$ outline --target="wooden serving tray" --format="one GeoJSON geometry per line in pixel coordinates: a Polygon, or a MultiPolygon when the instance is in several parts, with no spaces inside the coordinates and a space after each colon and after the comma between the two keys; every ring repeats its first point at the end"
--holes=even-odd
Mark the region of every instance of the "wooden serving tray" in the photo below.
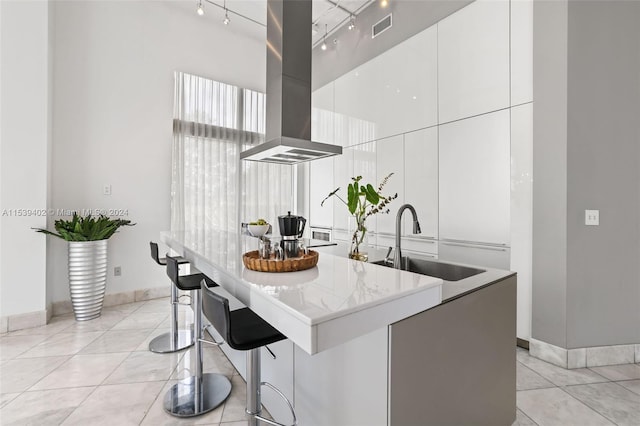
{"type": "Polygon", "coordinates": [[[317,265],[319,253],[310,249],[308,254],[304,254],[303,256],[298,258],[281,260],[269,259],[260,259],[259,257],[258,250],[245,253],[242,258],[244,264],[248,269],[261,272],[289,272],[300,271],[312,268],[317,265]]]}

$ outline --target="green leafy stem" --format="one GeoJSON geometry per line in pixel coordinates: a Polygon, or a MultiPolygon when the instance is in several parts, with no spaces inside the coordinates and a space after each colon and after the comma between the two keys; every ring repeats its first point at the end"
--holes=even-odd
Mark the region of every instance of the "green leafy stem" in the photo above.
{"type": "Polygon", "coordinates": [[[351,215],[353,215],[356,221],[356,228],[352,237],[352,245],[356,254],[359,250],[359,246],[363,242],[367,229],[364,223],[368,217],[377,213],[386,214],[390,212],[388,205],[391,201],[397,198],[398,194],[387,196],[383,196],[381,193],[384,187],[393,173],[389,173],[381,182],[377,189],[370,184],[365,184],[362,181],[362,176],[352,177],[352,182],[348,184],[346,202],[338,193],[340,187],[331,192],[321,203],[321,207],[326,200],[332,197],[338,198],[342,203],[346,205],[351,215]]]}

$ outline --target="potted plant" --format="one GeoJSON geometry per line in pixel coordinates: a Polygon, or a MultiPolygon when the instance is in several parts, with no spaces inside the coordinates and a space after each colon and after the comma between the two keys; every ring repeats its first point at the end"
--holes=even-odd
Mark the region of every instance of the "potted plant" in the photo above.
{"type": "Polygon", "coordinates": [[[100,316],[106,287],[107,263],[107,241],[121,226],[133,226],[130,220],[118,219],[112,219],[104,215],[95,218],[90,215],[80,216],[75,211],[71,220],[59,219],[54,222],[55,232],[39,228],[32,228],[39,232],[58,237],[68,242],[68,264],[69,284],[72,306],[76,320],[81,321],[93,319],[100,316]]]}
{"type": "Polygon", "coordinates": [[[326,200],[333,196],[337,197],[342,203],[346,205],[355,222],[352,235],[349,253],[349,258],[364,261],[368,261],[368,256],[362,247],[367,233],[366,220],[369,216],[379,213],[384,214],[389,214],[388,204],[393,200],[397,198],[398,194],[387,196],[383,196],[381,192],[393,173],[389,173],[381,182],[376,190],[371,184],[365,184],[362,180],[362,176],[352,177],[352,182],[348,184],[346,201],[338,195],[339,188],[330,193],[321,203],[321,207],[326,200]]]}

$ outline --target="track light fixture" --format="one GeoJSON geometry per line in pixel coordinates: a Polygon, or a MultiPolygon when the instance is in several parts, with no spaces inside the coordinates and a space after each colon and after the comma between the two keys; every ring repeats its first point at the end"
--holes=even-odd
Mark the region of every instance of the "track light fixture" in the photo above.
{"type": "Polygon", "coordinates": [[[327,24],[325,24],[325,35],[323,37],[323,42],[321,46],[321,50],[325,51],[327,50],[326,37],[328,32],[327,29],[327,24]]]}
{"type": "Polygon", "coordinates": [[[353,15],[351,15],[349,21],[348,30],[350,31],[355,29],[356,28],[355,21],[355,16],[353,15]]]}
{"type": "Polygon", "coordinates": [[[224,25],[228,25],[230,23],[230,19],[228,15],[228,10],[226,7],[226,0],[224,0],[223,6],[225,13],[225,17],[223,21],[224,25]]]}
{"type": "Polygon", "coordinates": [[[204,8],[201,0],[200,0],[197,7],[196,11],[199,16],[203,16],[205,12],[204,13],[204,8]]]}

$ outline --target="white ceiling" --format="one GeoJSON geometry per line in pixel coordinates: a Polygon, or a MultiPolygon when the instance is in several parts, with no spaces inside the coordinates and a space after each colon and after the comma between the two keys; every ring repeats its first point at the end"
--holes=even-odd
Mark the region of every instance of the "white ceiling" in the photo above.
{"type": "MultiPolygon", "coordinates": [[[[313,23],[317,25],[318,32],[312,36],[312,45],[320,42],[325,34],[325,27],[328,35],[349,21],[350,14],[356,15],[376,0],[313,0],[313,13],[312,17],[313,23]]],[[[251,19],[263,25],[266,25],[266,0],[225,0],[206,0],[202,2],[206,8],[212,6],[220,11],[225,6],[230,11],[229,15],[233,23],[234,19],[243,20],[242,17],[234,14],[239,14],[251,19]]],[[[259,27],[258,23],[252,25],[259,27]]],[[[197,5],[197,0],[193,3],[197,5]]]]}

